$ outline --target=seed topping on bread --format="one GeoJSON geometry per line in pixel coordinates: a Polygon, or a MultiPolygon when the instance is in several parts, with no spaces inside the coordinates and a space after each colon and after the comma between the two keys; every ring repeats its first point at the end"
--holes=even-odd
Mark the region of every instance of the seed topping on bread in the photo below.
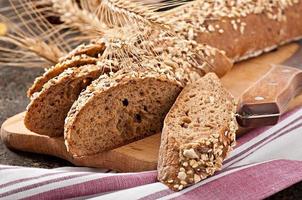
{"type": "Polygon", "coordinates": [[[221,0],[217,1],[207,0],[202,1],[195,1],[179,8],[177,12],[173,11],[173,17],[169,16],[169,13],[167,19],[170,23],[175,25],[176,32],[181,34],[190,40],[193,40],[197,33],[194,33],[194,29],[196,31],[209,33],[216,32],[222,34],[224,33],[224,29],[220,27],[218,22],[223,18],[227,18],[232,19],[231,23],[234,29],[244,35],[245,28],[247,23],[240,19],[252,14],[256,15],[261,14],[265,14],[269,19],[274,20],[279,22],[286,21],[286,17],[284,12],[287,8],[299,3],[299,0],[288,0],[284,1],[274,0],[249,0],[245,1],[233,0],[221,0]]]}
{"type": "Polygon", "coordinates": [[[186,86],[178,97],[165,119],[162,134],[158,167],[159,180],[167,185],[172,189],[177,191],[196,183],[212,175],[222,167],[222,162],[235,144],[235,134],[237,129],[237,125],[235,116],[236,106],[234,99],[222,86],[217,76],[212,73],[209,73],[197,81],[186,86]]]}

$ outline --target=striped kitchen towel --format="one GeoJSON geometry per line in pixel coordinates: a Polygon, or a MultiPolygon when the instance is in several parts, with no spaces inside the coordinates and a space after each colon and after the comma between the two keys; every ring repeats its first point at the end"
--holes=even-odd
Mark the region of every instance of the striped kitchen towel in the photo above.
{"type": "Polygon", "coordinates": [[[302,137],[302,109],[298,109],[286,115],[276,126],[258,129],[250,132],[239,138],[237,146],[225,162],[222,170],[215,175],[193,186],[178,192],[174,192],[170,190],[164,185],[156,181],[156,171],[152,171],[137,173],[114,173],[103,170],[73,167],[52,169],[53,170],[0,165],[0,199],[69,199],[67,198],[79,199],[172,199],[262,199],[286,188],[302,180],[302,149],[301,145],[302,137]]]}

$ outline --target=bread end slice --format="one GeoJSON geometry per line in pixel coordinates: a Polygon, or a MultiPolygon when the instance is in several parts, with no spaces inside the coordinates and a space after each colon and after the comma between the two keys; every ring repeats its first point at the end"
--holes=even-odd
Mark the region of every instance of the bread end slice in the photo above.
{"type": "Polygon", "coordinates": [[[212,175],[217,171],[221,169],[222,163],[225,158],[235,144],[235,133],[237,129],[237,125],[235,117],[236,106],[233,97],[223,88],[218,77],[214,73],[209,73],[204,77],[193,83],[186,86],[180,94],[165,119],[159,155],[158,172],[158,179],[172,189],[177,191],[196,183],[212,175]]]}

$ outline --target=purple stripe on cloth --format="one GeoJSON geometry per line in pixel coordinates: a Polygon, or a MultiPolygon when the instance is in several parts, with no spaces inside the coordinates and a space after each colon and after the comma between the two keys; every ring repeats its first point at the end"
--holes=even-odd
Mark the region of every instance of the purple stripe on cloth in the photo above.
{"type": "Polygon", "coordinates": [[[272,127],[261,127],[263,128],[258,128],[250,131],[250,132],[247,133],[249,134],[244,134],[237,139],[235,148],[233,149],[235,149],[248,142],[260,135],[267,130],[271,128],[272,127]]]}
{"type": "Polygon", "coordinates": [[[10,186],[15,184],[22,183],[22,182],[36,179],[45,177],[53,175],[68,173],[69,172],[58,172],[54,173],[49,173],[37,176],[30,177],[16,180],[15,181],[11,181],[4,184],[2,184],[0,185],[0,189],[2,189],[2,188],[10,186]]]}
{"type": "MultiPolygon", "coordinates": [[[[141,200],[150,200],[160,198],[171,194],[174,193],[172,190],[168,189],[164,189],[164,190],[159,191],[149,195],[142,198],[139,199],[141,200]]],[[[251,164],[245,164],[247,165],[237,166],[232,168],[228,168],[223,171],[221,171],[215,172],[215,175],[217,175],[221,173],[233,170],[237,168],[242,168],[242,167],[250,165],[251,164]]]]}
{"type": "Polygon", "coordinates": [[[63,177],[52,179],[45,181],[33,184],[18,188],[18,189],[11,190],[0,194],[0,198],[1,198],[17,193],[25,191],[39,187],[52,183],[56,183],[58,182],[67,180],[75,178],[83,177],[84,176],[91,175],[91,173],[84,173],[86,174],[72,175],[63,177]]]}
{"type": "Polygon", "coordinates": [[[160,198],[171,194],[174,193],[173,191],[169,189],[166,189],[158,192],[156,192],[145,197],[138,199],[141,200],[151,200],[160,198]]]}
{"type": "MultiPolygon", "coordinates": [[[[267,144],[268,142],[266,141],[273,141],[278,138],[289,133],[294,130],[300,128],[302,125],[302,123],[300,123],[285,131],[282,131],[282,129],[280,129],[276,132],[273,133],[267,137],[260,141],[248,148],[238,154],[237,155],[230,158],[225,161],[224,164],[230,163],[230,162],[246,153],[251,150],[254,149],[253,151],[252,151],[247,155],[245,157],[251,154],[263,146],[265,146],[262,144],[267,144]],[[282,133],[276,137],[272,140],[270,140],[272,137],[280,133],[282,133]]],[[[302,119],[302,116],[301,118],[298,119],[302,119]]],[[[241,160],[244,159],[243,157],[241,160]]]]}
{"type": "Polygon", "coordinates": [[[188,199],[192,200],[207,199],[230,199],[234,200],[239,199],[263,199],[294,184],[298,182],[302,179],[302,161],[280,160],[272,161],[247,168],[230,174],[222,177],[206,184],[201,187],[186,191],[175,199],[188,199]]]}
{"type": "MultiPolygon", "coordinates": [[[[236,161],[237,162],[239,162],[248,156],[252,154],[259,149],[264,146],[268,143],[272,142],[273,141],[274,141],[280,137],[285,135],[289,133],[289,132],[301,127],[302,127],[302,123],[301,123],[297,125],[291,129],[287,131],[284,131],[279,135],[277,137],[270,140],[269,140],[271,137],[267,140],[266,140],[255,148],[255,149],[246,155],[244,155],[246,156],[236,161]]],[[[245,152],[247,152],[246,150],[245,152]]]]}
{"type": "Polygon", "coordinates": [[[25,199],[35,200],[44,199],[42,200],[53,199],[57,199],[55,200],[91,195],[120,190],[152,183],[157,182],[156,178],[157,174],[154,170],[150,172],[125,175],[110,176],[97,179],[77,184],[51,190],[31,196],[25,199]]]}
{"type": "MultiPolygon", "coordinates": [[[[267,126],[269,127],[265,127],[254,129],[248,132],[248,134],[244,134],[240,137],[238,138],[237,143],[235,148],[237,148],[242,145],[256,137],[260,135],[264,132],[272,127],[273,126],[267,126]]],[[[288,112],[284,114],[279,122],[280,123],[286,119],[290,116],[298,111],[299,111],[299,109],[295,109],[292,111],[288,112]]],[[[293,121],[286,125],[287,126],[288,126],[294,123],[298,120],[300,119],[300,118],[293,121]]]]}

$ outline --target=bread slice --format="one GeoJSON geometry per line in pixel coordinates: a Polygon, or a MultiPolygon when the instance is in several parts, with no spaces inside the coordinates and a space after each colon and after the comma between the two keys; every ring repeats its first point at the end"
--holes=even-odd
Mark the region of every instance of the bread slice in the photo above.
{"type": "Polygon", "coordinates": [[[77,47],[66,56],[61,59],[60,61],[62,61],[70,59],[76,56],[85,55],[91,57],[96,57],[94,58],[100,57],[105,50],[106,48],[106,46],[104,42],[101,41],[103,40],[96,40],[98,41],[93,41],[89,44],[85,45],[85,44],[80,45],[77,47]]]}
{"type": "Polygon", "coordinates": [[[78,99],[74,104],[68,114],[65,123],[65,143],[69,152],[74,156],[85,156],[95,154],[121,146],[152,134],[160,132],[162,128],[164,118],[180,92],[182,88],[182,84],[175,80],[173,73],[163,67],[161,69],[157,68],[152,69],[145,67],[136,70],[130,69],[123,69],[112,75],[103,75],[97,80],[92,83],[85,91],[81,93],[78,99]]]}
{"type": "Polygon", "coordinates": [[[78,68],[72,68],[66,69],[63,73],[47,82],[39,93],[35,93],[30,104],[28,105],[27,110],[25,117],[24,122],[27,128],[33,132],[54,137],[57,136],[62,136],[64,131],[64,121],[67,114],[74,101],[77,99],[81,91],[95,79],[99,77],[103,73],[108,70],[103,67],[95,65],[86,65],[78,68]]]}
{"type": "Polygon", "coordinates": [[[83,44],[77,47],[66,56],[60,59],[60,62],[46,71],[43,75],[37,78],[32,86],[27,92],[27,96],[30,97],[36,92],[38,92],[42,90],[44,84],[51,79],[57,76],[61,73],[66,69],[74,67],[79,67],[84,65],[95,64],[96,64],[100,55],[102,55],[106,48],[105,43],[100,40],[96,40],[98,41],[94,41],[87,45],[83,44]]]}
{"type": "Polygon", "coordinates": [[[79,55],[77,56],[71,58],[71,59],[63,61],[57,64],[51,68],[46,71],[43,75],[37,78],[36,79],[33,85],[28,89],[27,94],[28,97],[31,97],[34,93],[39,92],[40,92],[43,87],[48,81],[62,73],[65,70],[69,68],[78,67],[85,65],[92,64],[96,64],[98,59],[96,58],[90,57],[86,55],[79,55]]]}
{"type": "Polygon", "coordinates": [[[180,190],[190,185],[198,182],[213,174],[221,168],[224,159],[235,144],[235,133],[237,129],[237,125],[235,117],[235,103],[233,98],[222,86],[217,76],[213,73],[209,73],[202,78],[192,84],[187,85],[180,94],[165,119],[163,128],[159,155],[158,170],[158,180],[175,190],[180,190]]]}

